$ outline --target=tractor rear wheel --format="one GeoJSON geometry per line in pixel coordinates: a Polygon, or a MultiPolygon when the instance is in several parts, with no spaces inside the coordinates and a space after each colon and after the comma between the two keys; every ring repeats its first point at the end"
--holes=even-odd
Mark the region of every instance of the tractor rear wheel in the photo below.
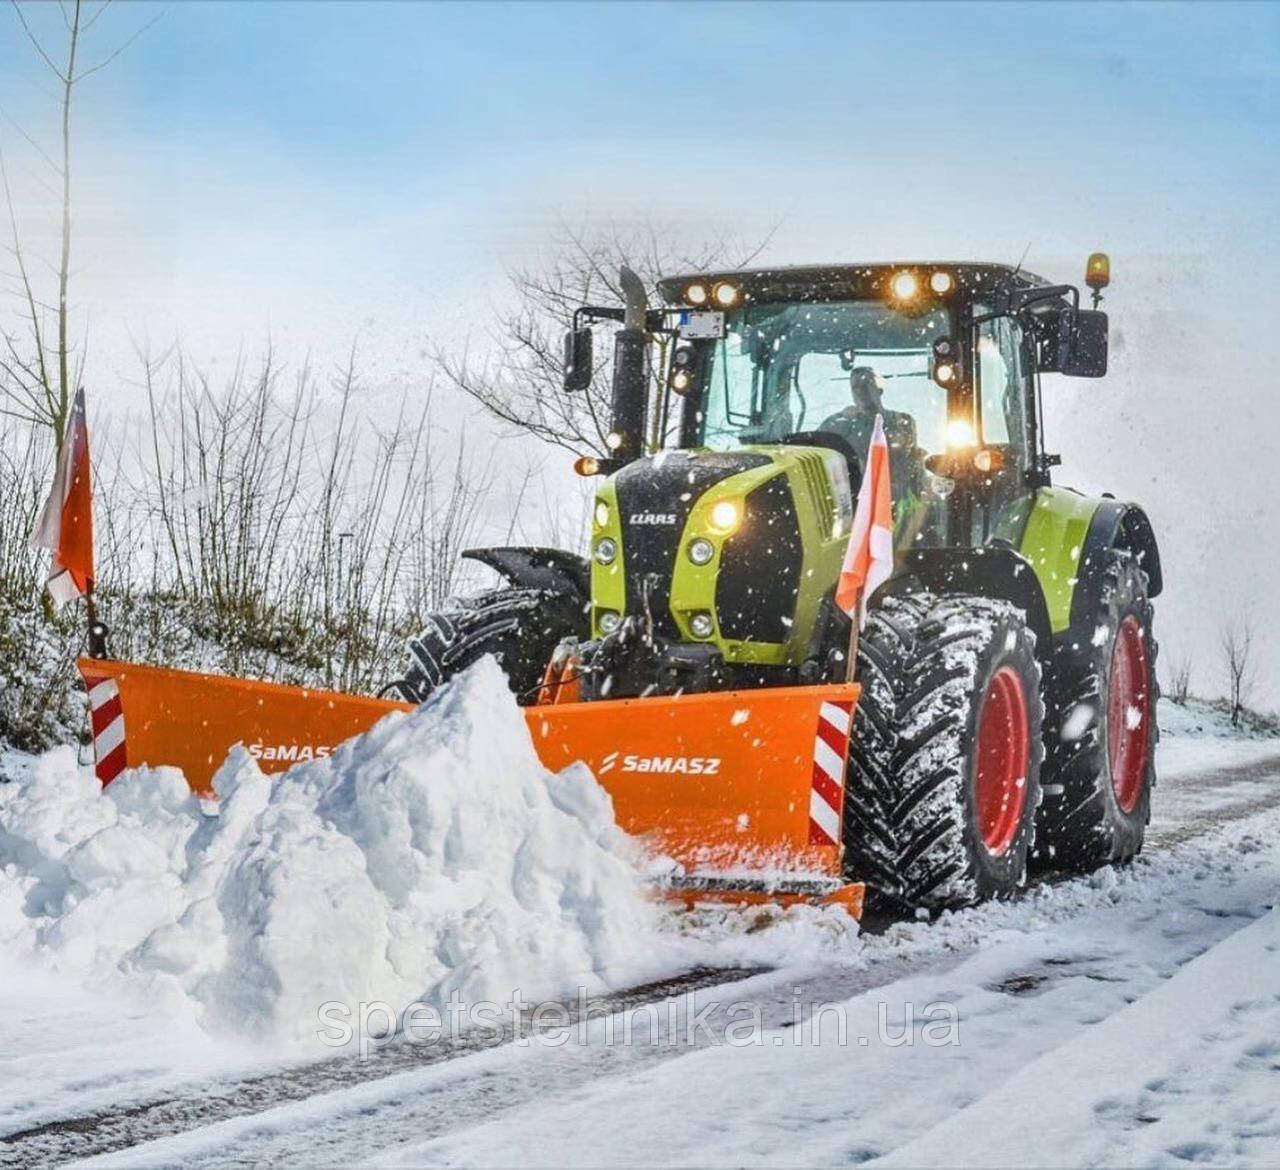
{"type": "Polygon", "coordinates": [[[1154,752],[1158,736],[1156,662],[1157,645],[1152,632],[1153,609],[1147,595],[1147,578],[1130,553],[1115,549],[1103,567],[1097,609],[1056,655],[1049,756],[1046,768],[1046,799],[1042,811],[1035,863],[1045,869],[1084,871],[1109,863],[1127,863],[1141,850],[1155,781],[1154,752]]]}
{"type": "Polygon", "coordinates": [[[531,702],[551,655],[564,636],[586,637],[587,624],[581,600],[575,595],[549,589],[517,586],[496,588],[471,597],[450,599],[440,610],[429,615],[421,633],[409,642],[410,659],[404,678],[393,684],[403,698],[411,702],[423,702],[432,691],[488,653],[495,656],[519,701],[531,702]]]}
{"type": "Polygon", "coordinates": [[[846,791],[845,838],[848,871],[877,891],[916,907],[943,908],[1010,894],[1024,882],[1039,792],[1043,706],[1033,637],[1021,612],[1008,602],[975,596],[936,597],[916,594],[889,598],[871,616],[860,640],[858,674],[864,690],[856,710],[846,791]]]}

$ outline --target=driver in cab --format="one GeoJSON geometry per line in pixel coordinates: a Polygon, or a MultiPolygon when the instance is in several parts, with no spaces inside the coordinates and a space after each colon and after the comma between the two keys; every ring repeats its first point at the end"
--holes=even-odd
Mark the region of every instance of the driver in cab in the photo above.
{"type": "Polygon", "coordinates": [[[913,453],[917,444],[916,426],[911,416],[903,412],[883,409],[883,390],[875,370],[867,366],[854,366],[850,372],[851,405],[825,419],[820,426],[820,430],[838,435],[847,441],[865,467],[876,415],[881,414],[891,454],[891,475],[896,483],[906,485],[901,476],[907,469],[894,466],[913,453]]]}

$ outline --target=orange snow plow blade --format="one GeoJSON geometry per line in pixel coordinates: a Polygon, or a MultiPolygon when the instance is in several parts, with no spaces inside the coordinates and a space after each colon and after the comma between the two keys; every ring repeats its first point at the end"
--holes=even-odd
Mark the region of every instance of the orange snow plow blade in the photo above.
{"type": "MultiPolygon", "coordinates": [[[[655,855],[675,863],[661,881],[671,895],[691,904],[706,900],[837,903],[859,915],[864,887],[843,879],[841,832],[845,762],[857,686],[853,683],[536,706],[524,709],[534,747],[545,767],[555,771],[582,760],[610,794],[620,828],[642,839],[655,855]]],[[[98,776],[106,785],[127,767],[167,765],[180,768],[195,791],[210,795],[212,777],[232,747],[242,743],[267,773],[330,754],[339,743],[368,729],[388,712],[412,710],[411,704],[129,663],[84,659],[78,663],[88,689],[98,776]]]]}

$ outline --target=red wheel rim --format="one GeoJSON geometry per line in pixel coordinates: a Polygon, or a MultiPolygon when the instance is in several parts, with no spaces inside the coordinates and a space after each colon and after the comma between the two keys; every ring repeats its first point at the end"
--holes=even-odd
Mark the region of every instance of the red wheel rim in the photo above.
{"type": "Polygon", "coordinates": [[[1137,805],[1146,777],[1151,721],[1151,693],[1146,645],[1142,627],[1136,616],[1131,614],[1120,625],[1112,650],[1108,689],[1107,728],[1110,775],[1117,802],[1124,813],[1132,813],[1137,805]]]}
{"type": "Polygon", "coordinates": [[[1010,666],[1002,666],[992,677],[983,699],[978,728],[978,766],[975,790],[978,825],[985,848],[995,857],[1006,853],[1018,834],[1025,802],[1029,759],[1029,730],[1026,694],[1021,676],[1010,666]]]}

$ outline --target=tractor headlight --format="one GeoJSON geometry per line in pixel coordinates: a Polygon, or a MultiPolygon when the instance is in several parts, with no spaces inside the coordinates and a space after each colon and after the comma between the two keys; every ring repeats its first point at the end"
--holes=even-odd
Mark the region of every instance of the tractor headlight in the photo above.
{"type": "Polygon", "coordinates": [[[599,565],[608,565],[613,563],[617,554],[617,544],[612,538],[606,537],[598,541],[595,547],[595,559],[599,565]]]}
{"type": "Polygon", "coordinates": [[[706,305],[709,296],[707,286],[699,282],[696,282],[689,285],[685,292],[686,299],[692,304],[696,306],[706,305]]]}
{"type": "Polygon", "coordinates": [[[711,637],[714,632],[714,622],[712,617],[709,613],[700,611],[693,614],[690,618],[690,628],[695,637],[704,639],[711,637]]]}
{"type": "Polygon", "coordinates": [[[709,526],[718,533],[726,534],[735,530],[740,524],[742,517],[742,507],[739,502],[732,500],[720,500],[712,506],[708,520],[709,526]]]}
{"type": "Polygon", "coordinates": [[[599,612],[598,617],[598,625],[602,633],[606,635],[610,635],[617,631],[621,623],[621,616],[618,612],[610,610],[604,610],[599,612]]]}
{"type": "Polygon", "coordinates": [[[609,523],[610,515],[609,505],[603,500],[597,500],[594,509],[594,518],[595,522],[598,527],[604,527],[609,523]]]}
{"type": "Polygon", "coordinates": [[[706,565],[713,559],[715,551],[713,543],[705,538],[700,537],[694,539],[688,546],[688,555],[693,564],[700,566],[706,565]]]}

